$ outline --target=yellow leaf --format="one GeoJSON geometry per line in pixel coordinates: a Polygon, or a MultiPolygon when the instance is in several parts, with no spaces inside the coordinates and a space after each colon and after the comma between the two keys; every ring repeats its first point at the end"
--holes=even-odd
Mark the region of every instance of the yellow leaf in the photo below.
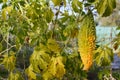
{"type": "Polygon", "coordinates": [[[14,6],[9,6],[5,8],[2,10],[2,17],[5,21],[7,18],[7,13],[8,15],[11,11],[13,7],[14,6]]]}
{"type": "Polygon", "coordinates": [[[31,64],[25,71],[26,74],[27,72],[28,77],[31,79],[36,79],[36,75],[33,71],[33,68],[31,64]]]}
{"type": "Polygon", "coordinates": [[[48,62],[50,61],[50,57],[49,54],[45,53],[45,51],[41,50],[34,50],[33,54],[31,56],[30,61],[32,65],[35,72],[40,73],[44,72],[47,68],[48,62]]]}
{"type": "Polygon", "coordinates": [[[48,23],[51,22],[52,18],[53,20],[54,15],[53,11],[50,9],[52,8],[48,8],[45,13],[44,15],[46,20],[48,23]]]}
{"type": "Polygon", "coordinates": [[[59,6],[62,1],[63,0],[52,0],[52,2],[53,2],[55,6],[59,6]]]}
{"type": "Polygon", "coordinates": [[[65,70],[63,62],[62,64],[63,59],[60,55],[59,57],[52,57],[51,62],[51,63],[48,68],[48,72],[54,76],[55,77],[59,78],[63,77],[64,73],[65,75],[65,70]]]}
{"type": "Polygon", "coordinates": [[[5,3],[9,0],[3,0],[4,4],[5,3]]]}
{"type": "Polygon", "coordinates": [[[11,11],[13,7],[14,6],[9,6],[4,9],[8,12],[8,15],[11,11]]]}
{"type": "Polygon", "coordinates": [[[51,62],[48,68],[49,73],[53,75],[54,77],[56,73],[56,62],[57,64],[56,59],[55,57],[52,57],[51,62]]]}
{"type": "Polygon", "coordinates": [[[2,13],[2,17],[5,21],[7,17],[6,12],[3,8],[2,13]]]}
{"type": "Polygon", "coordinates": [[[56,73],[56,77],[59,78],[63,77],[64,73],[65,75],[65,71],[64,64],[62,62],[62,57],[58,57],[57,60],[56,68],[57,72],[56,73]]]}
{"type": "Polygon", "coordinates": [[[4,64],[6,69],[10,70],[10,71],[14,70],[16,61],[16,57],[13,55],[11,56],[5,56],[4,60],[3,60],[2,64],[4,64]]]}
{"type": "Polygon", "coordinates": [[[43,79],[46,80],[50,80],[53,76],[47,71],[43,74],[43,79]]]}
{"type": "Polygon", "coordinates": [[[56,53],[59,53],[60,52],[60,48],[57,42],[53,39],[48,39],[47,46],[50,50],[56,53]]]}
{"type": "Polygon", "coordinates": [[[11,71],[8,77],[8,80],[24,80],[24,79],[20,72],[18,71],[14,73],[12,72],[11,71]]]}

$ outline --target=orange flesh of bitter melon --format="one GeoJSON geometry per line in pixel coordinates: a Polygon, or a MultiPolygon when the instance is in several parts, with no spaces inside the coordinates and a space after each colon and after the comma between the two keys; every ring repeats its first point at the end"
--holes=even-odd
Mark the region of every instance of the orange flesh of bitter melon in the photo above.
{"type": "Polygon", "coordinates": [[[93,60],[93,52],[95,48],[96,33],[95,25],[93,16],[92,12],[89,11],[88,13],[83,20],[81,25],[80,28],[78,36],[78,50],[80,54],[83,65],[84,65],[83,70],[90,70],[88,69],[92,66],[93,60]]]}

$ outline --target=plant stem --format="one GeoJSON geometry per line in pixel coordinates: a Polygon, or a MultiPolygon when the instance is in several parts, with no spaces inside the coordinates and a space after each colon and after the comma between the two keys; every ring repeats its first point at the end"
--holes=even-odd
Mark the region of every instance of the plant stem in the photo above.
{"type": "Polygon", "coordinates": [[[12,48],[16,46],[17,45],[14,45],[12,46],[1,52],[0,51],[0,55],[6,52],[8,53],[8,51],[12,48]]]}

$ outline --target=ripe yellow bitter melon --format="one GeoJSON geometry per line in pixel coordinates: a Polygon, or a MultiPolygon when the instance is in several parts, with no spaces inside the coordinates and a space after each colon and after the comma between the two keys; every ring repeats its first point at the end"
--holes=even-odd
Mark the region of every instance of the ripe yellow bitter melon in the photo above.
{"type": "Polygon", "coordinates": [[[85,17],[82,22],[80,28],[78,36],[78,48],[79,46],[78,50],[80,53],[81,59],[83,63],[84,67],[83,66],[83,70],[89,70],[89,69],[91,66],[93,62],[93,52],[95,48],[96,33],[95,25],[93,15],[91,11],[89,11],[88,14],[85,15],[85,17]]]}

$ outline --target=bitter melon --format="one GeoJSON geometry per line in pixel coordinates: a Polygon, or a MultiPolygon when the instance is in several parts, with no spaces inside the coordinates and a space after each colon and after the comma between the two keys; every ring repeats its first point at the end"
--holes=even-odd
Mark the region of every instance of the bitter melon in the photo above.
{"type": "Polygon", "coordinates": [[[81,24],[78,36],[78,50],[80,54],[81,58],[82,61],[84,66],[83,69],[84,70],[90,70],[88,69],[92,66],[93,60],[93,52],[95,48],[96,33],[95,25],[93,15],[91,11],[89,11],[88,14],[86,14],[81,24]]]}

